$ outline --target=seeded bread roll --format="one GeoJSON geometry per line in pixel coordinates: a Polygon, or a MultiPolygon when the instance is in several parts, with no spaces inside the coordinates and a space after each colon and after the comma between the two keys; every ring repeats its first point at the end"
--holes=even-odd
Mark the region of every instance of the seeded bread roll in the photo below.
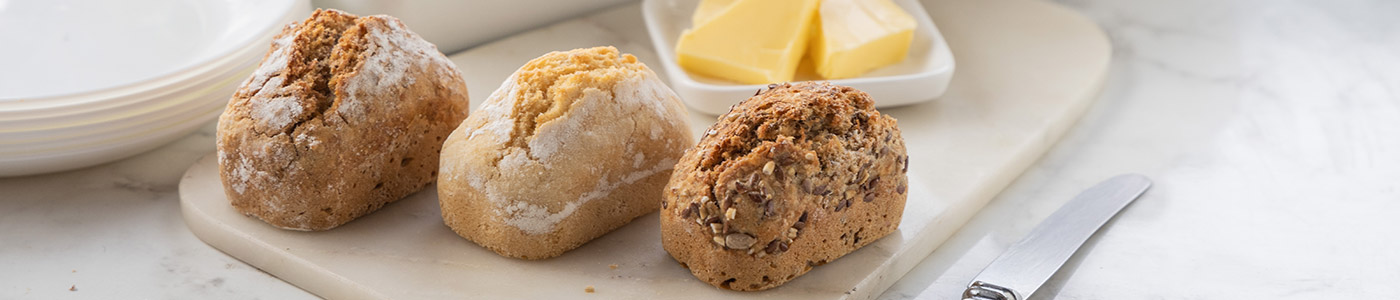
{"type": "Polygon", "coordinates": [[[435,178],[441,141],[465,118],[468,108],[467,88],[453,64],[432,45],[404,27],[397,19],[387,16],[360,17],[334,10],[318,10],[303,22],[290,25],[279,34],[258,69],[233,96],[219,121],[217,136],[218,163],[226,194],[236,210],[288,230],[324,230],[334,228],[421,189],[435,178]]]}
{"type": "Polygon", "coordinates": [[[664,185],[679,157],[694,143],[679,98],[648,68],[631,55],[620,55],[613,46],[548,53],[525,64],[505,81],[444,143],[438,190],[444,222],[459,235],[505,256],[528,259],[540,259],[558,256],[643,215],[658,211],[664,185]]]}
{"type": "Polygon", "coordinates": [[[668,185],[661,215],[662,247],[700,279],[723,289],[754,291],[776,287],[893,232],[899,224],[906,199],[908,158],[895,119],[877,112],[869,95],[852,88],[811,82],[774,85],[734,107],[707,130],[697,146],[687,152],[676,167],[668,185]]]}

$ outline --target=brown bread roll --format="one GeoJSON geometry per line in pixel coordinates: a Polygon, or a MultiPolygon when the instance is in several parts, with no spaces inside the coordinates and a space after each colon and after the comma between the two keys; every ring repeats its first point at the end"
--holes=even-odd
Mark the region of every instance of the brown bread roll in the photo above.
{"type": "Polygon", "coordinates": [[[334,10],[319,10],[303,22],[290,25],[279,34],[258,69],[235,94],[219,120],[217,138],[218,161],[227,196],[238,211],[284,229],[303,230],[324,230],[334,228],[419,190],[435,179],[441,142],[468,113],[467,88],[455,66],[432,45],[404,27],[397,19],[387,16],[357,16],[334,10]]]}
{"type": "Polygon", "coordinates": [[[900,222],[906,198],[908,157],[895,120],[875,110],[869,95],[851,88],[822,83],[807,82],[772,86],[732,108],[708,129],[697,146],[687,152],[677,165],[669,182],[661,214],[662,247],[699,279],[721,288],[746,291],[774,288],[893,232],[900,222]]]}

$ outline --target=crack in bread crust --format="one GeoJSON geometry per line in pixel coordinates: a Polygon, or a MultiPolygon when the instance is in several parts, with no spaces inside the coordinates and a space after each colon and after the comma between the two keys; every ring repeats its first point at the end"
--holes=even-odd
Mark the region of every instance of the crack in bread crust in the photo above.
{"type": "Polygon", "coordinates": [[[625,76],[638,72],[644,68],[631,54],[620,54],[615,48],[595,48],[588,51],[558,51],[549,53],[528,62],[517,71],[510,79],[519,90],[518,100],[514,102],[512,118],[515,122],[509,146],[523,148],[529,152],[528,139],[534,137],[536,129],[551,121],[563,117],[586,90],[591,89],[609,93],[608,98],[612,98],[611,85],[625,76]]]}

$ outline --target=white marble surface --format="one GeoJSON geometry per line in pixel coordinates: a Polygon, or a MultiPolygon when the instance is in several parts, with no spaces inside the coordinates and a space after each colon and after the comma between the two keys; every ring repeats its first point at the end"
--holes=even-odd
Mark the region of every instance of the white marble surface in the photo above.
{"type": "MultiPolygon", "coordinates": [[[[1036,298],[1079,299],[1214,299],[1247,298],[1318,299],[1383,298],[1400,293],[1400,218],[1391,218],[1400,206],[1400,36],[1400,1],[1226,1],[1066,0],[1065,4],[1100,22],[1114,41],[1116,56],[1102,97],[1066,137],[963,229],[882,296],[886,298],[952,299],[981,267],[1078,191],[1110,175],[1132,171],[1150,175],[1158,184],[1096,236],[1036,298]]],[[[185,167],[213,148],[211,125],[193,135],[149,153],[102,166],[58,174],[0,179],[0,299],[165,298],[299,299],[311,295],[206,246],[189,233],[180,217],[175,187],[185,167]]]]}

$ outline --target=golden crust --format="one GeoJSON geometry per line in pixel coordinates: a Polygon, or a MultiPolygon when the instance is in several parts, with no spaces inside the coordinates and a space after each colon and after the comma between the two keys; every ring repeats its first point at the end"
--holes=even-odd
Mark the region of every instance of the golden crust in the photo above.
{"type": "Polygon", "coordinates": [[[875,110],[869,95],[848,87],[808,82],[774,85],[730,109],[678,163],[666,191],[661,216],[662,246],[696,277],[720,288],[753,292],[776,287],[895,231],[902,216],[907,188],[905,147],[894,119],[875,110]]]}
{"type": "Polygon", "coordinates": [[[693,142],[680,99],[651,71],[630,55],[621,54],[613,47],[601,47],[549,53],[529,62],[504,82],[445,142],[438,191],[444,222],[461,236],[505,256],[528,259],[541,259],[557,256],[658,209],[663,188],[677,159],[693,142]]]}

